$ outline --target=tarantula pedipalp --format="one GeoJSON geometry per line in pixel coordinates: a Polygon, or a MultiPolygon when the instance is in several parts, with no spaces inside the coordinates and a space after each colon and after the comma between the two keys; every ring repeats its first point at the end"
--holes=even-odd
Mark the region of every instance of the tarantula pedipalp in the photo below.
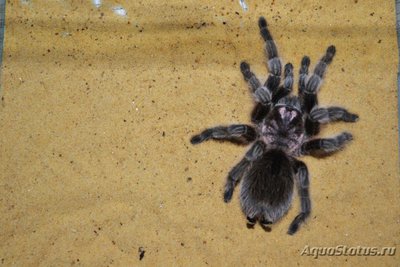
{"type": "Polygon", "coordinates": [[[292,201],[294,183],[297,186],[301,204],[301,211],[292,222],[287,234],[294,234],[311,213],[311,204],[309,192],[309,173],[306,165],[295,157],[306,155],[318,156],[323,155],[329,155],[343,148],[353,138],[350,133],[344,132],[331,138],[312,138],[319,133],[320,125],[334,121],[356,122],[359,116],[349,112],[345,109],[340,107],[319,107],[317,95],[320,88],[327,66],[332,62],[336,52],[335,46],[329,46],[325,54],[316,65],[312,74],[308,75],[310,60],[307,56],[303,57],[299,73],[298,96],[291,96],[294,81],[293,76],[293,67],[291,63],[285,64],[283,74],[284,78],[281,86],[282,66],[275,43],[268,29],[266,20],[260,16],[259,23],[260,33],[265,42],[265,48],[268,60],[269,75],[264,85],[258,80],[246,62],[241,63],[240,68],[244,78],[249,83],[249,88],[255,100],[255,106],[251,115],[252,125],[239,124],[227,126],[219,126],[207,129],[191,138],[191,144],[198,144],[209,139],[228,141],[241,144],[252,144],[242,160],[228,173],[224,194],[224,202],[230,202],[235,187],[241,180],[240,201],[242,209],[247,218],[247,225],[252,228],[258,219],[263,227],[278,221],[288,210],[292,201]]]}

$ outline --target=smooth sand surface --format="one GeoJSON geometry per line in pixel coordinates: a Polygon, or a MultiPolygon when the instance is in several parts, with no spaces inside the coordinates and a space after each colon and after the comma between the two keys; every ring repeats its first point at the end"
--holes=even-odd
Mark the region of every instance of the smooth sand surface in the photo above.
{"type": "Polygon", "coordinates": [[[5,42],[0,113],[0,266],[11,266],[298,266],[324,265],[331,266],[396,266],[400,261],[400,250],[393,256],[321,256],[317,259],[300,255],[305,247],[363,246],[384,247],[399,246],[400,229],[397,103],[397,48],[394,1],[359,0],[317,1],[247,1],[248,11],[244,11],[237,0],[227,1],[71,1],[52,0],[46,1],[7,1],[5,42]],[[311,176],[312,216],[294,237],[286,234],[289,224],[300,210],[297,196],[288,214],[267,233],[259,226],[248,230],[240,208],[236,189],[232,203],[226,204],[221,199],[227,172],[243,155],[247,148],[225,143],[209,142],[196,146],[189,144],[190,137],[207,127],[220,124],[249,123],[252,101],[239,70],[240,61],[247,60],[261,79],[267,76],[262,41],[258,33],[257,20],[260,15],[266,16],[284,62],[290,61],[295,65],[296,80],[301,56],[309,55],[314,65],[330,44],[336,45],[337,54],[329,69],[320,94],[320,104],[341,105],[360,115],[360,121],[354,124],[337,123],[325,126],[319,136],[328,136],[347,130],[353,133],[354,141],[343,151],[325,159],[305,157],[311,176]]]}

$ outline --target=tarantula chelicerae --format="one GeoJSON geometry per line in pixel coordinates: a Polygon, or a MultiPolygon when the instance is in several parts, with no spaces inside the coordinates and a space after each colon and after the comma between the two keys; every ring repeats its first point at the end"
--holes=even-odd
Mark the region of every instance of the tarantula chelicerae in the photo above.
{"type": "Polygon", "coordinates": [[[294,184],[296,183],[301,202],[301,211],[295,218],[289,227],[288,234],[294,234],[310,214],[311,210],[311,203],[309,193],[309,174],[305,164],[295,158],[304,155],[311,155],[315,156],[328,155],[343,148],[353,138],[350,133],[344,132],[331,138],[325,138],[311,139],[319,133],[320,124],[336,121],[354,122],[358,120],[358,115],[350,113],[345,109],[338,107],[322,107],[318,106],[317,94],[327,67],[331,63],[336,51],[335,46],[329,46],[325,54],[316,65],[313,74],[308,75],[310,60],[307,56],[303,57],[299,74],[299,85],[298,96],[290,96],[293,85],[293,66],[289,63],[284,66],[283,82],[280,86],[282,69],[281,63],[275,43],[268,29],[266,20],[260,16],[259,23],[260,33],[265,42],[265,46],[268,62],[269,75],[264,85],[258,80],[246,62],[241,63],[240,68],[244,78],[247,82],[256,103],[251,115],[253,126],[242,124],[209,128],[191,138],[191,144],[198,144],[209,139],[224,140],[242,144],[252,144],[242,160],[229,172],[224,193],[224,202],[230,202],[235,186],[242,180],[241,185],[240,200],[243,212],[247,217],[248,227],[253,227],[257,220],[265,227],[279,220],[288,210],[291,204],[294,184]]]}

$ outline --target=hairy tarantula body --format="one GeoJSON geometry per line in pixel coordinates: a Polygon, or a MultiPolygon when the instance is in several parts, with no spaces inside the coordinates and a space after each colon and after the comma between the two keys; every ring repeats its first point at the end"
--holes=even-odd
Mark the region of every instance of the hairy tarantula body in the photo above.
{"type": "Polygon", "coordinates": [[[191,138],[191,144],[197,144],[210,139],[228,141],[239,144],[252,144],[242,160],[229,172],[224,193],[224,202],[230,202],[235,187],[241,180],[240,199],[241,207],[247,218],[247,224],[251,228],[258,220],[264,227],[277,221],[286,214],[291,204],[295,185],[296,185],[301,204],[301,210],[289,227],[288,234],[294,234],[311,213],[311,203],[309,193],[309,175],[307,167],[304,163],[296,158],[305,155],[319,156],[324,155],[329,155],[343,148],[353,138],[350,133],[344,132],[331,138],[312,138],[319,133],[320,124],[336,121],[355,122],[359,116],[349,112],[345,109],[340,107],[319,107],[317,95],[327,67],[331,63],[336,51],[335,46],[329,46],[325,54],[316,65],[312,75],[308,74],[310,59],[306,56],[302,58],[299,74],[299,85],[298,96],[291,96],[294,81],[292,64],[288,63],[284,67],[282,85],[281,82],[282,66],[275,43],[268,29],[266,20],[260,16],[259,23],[260,32],[265,42],[265,48],[268,59],[269,76],[264,84],[259,81],[245,61],[241,63],[240,68],[244,78],[249,83],[249,88],[255,100],[255,106],[251,115],[252,125],[238,124],[227,126],[219,126],[207,129],[191,138]]]}

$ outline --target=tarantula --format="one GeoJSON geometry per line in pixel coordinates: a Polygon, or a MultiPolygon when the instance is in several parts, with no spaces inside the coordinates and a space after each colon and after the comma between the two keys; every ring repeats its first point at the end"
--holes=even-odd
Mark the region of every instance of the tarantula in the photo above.
{"type": "Polygon", "coordinates": [[[316,65],[312,74],[308,75],[310,60],[307,56],[302,57],[301,66],[299,71],[298,96],[291,96],[294,81],[293,74],[293,67],[291,63],[284,65],[283,82],[281,86],[281,63],[275,43],[269,30],[265,18],[260,17],[258,23],[261,35],[265,42],[265,48],[268,60],[269,75],[265,83],[261,84],[246,62],[241,62],[240,69],[254,98],[255,106],[251,114],[251,120],[254,125],[239,124],[209,128],[191,138],[191,144],[197,144],[210,139],[233,142],[239,144],[253,144],[240,162],[232,168],[227,178],[223,197],[225,202],[230,202],[235,187],[241,180],[240,201],[242,209],[247,218],[247,224],[251,229],[258,220],[265,230],[268,225],[274,223],[286,214],[291,204],[294,187],[296,183],[301,203],[301,211],[292,222],[288,230],[288,234],[293,235],[310,214],[311,210],[311,204],[309,190],[309,173],[306,164],[295,158],[303,155],[322,156],[329,155],[343,148],[353,138],[350,133],[344,132],[331,138],[312,138],[319,133],[320,125],[335,121],[354,122],[358,120],[358,115],[349,112],[345,109],[340,107],[319,107],[317,95],[327,67],[332,61],[336,51],[335,46],[329,46],[325,54],[316,65]]]}

